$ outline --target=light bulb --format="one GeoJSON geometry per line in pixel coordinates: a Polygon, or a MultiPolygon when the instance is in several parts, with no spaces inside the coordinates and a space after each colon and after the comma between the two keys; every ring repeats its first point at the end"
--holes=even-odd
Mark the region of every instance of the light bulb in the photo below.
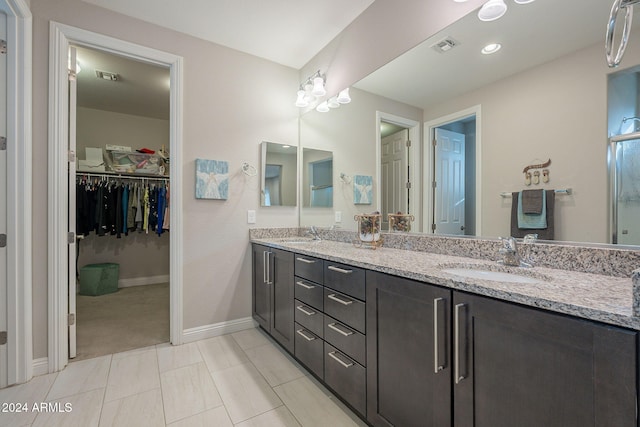
{"type": "Polygon", "coordinates": [[[325,101],[321,103],[316,107],[316,111],[324,113],[324,112],[328,112],[330,109],[327,102],[325,101]]]}
{"type": "Polygon", "coordinates": [[[497,43],[492,43],[487,45],[481,50],[482,55],[483,54],[487,54],[486,55],[495,53],[496,52],[502,48],[501,44],[497,43]]]}
{"type": "Polygon", "coordinates": [[[515,3],[520,4],[526,4],[531,3],[535,0],[514,0],[515,3]]]}
{"type": "Polygon", "coordinates": [[[297,99],[295,103],[296,106],[302,108],[307,107],[309,104],[306,98],[305,97],[305,91],[301,89],[297,93],[297,99]]]}
{"type": "Polygon", "coordinates": [[[334,96],[328,100],[328,107],[331,108],[338,108],[340,105],[340,103],[338,102],[336,97],[334,96]]]}
{"type": "Polygon", "coordinates": [[[314,95],[318,97],[322,97],[322,96],[326,95],[326,91],[324,87],[324,81],[322,77],[315,77],[313,80],[313,88],[311,92],[314,95]]]}
{"type": "Polygon", "coordinates": [[[337,97],[337,101],[341,104],[347,104],[351,102],[351,99],[349,93],[349,88],[346,88],[341,91],[340,92],[337,97]]]}
{"type": "Polygon", "coordinates": [[[489,0],[482,6],[478,13],[478,18],[482,21],[493,21],[498,19],[504,15],[507,10],[507,6],[503,0],[489,0]]]}

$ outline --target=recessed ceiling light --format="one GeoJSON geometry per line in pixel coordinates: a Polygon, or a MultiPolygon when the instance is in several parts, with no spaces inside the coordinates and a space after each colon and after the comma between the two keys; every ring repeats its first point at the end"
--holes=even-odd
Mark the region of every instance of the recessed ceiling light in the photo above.
{"type": "Polygon", "coordinates": [[[531,3],[536,0],[514,0],[515,3],[520,4],[526,4],[531,3]]]}
{"type": "Polygon", "coordinates": [[[482,6],[478,13],[478,18],[482,21],[493,21],[498,19],[504,15],[507,10],[507,6],[503,0],[489,0],[482,6]]]}
{"type": "Polygon", "coordinates": [[[283,149],[287,149],[291,147],[290,145],[283,145],[282,147],[283,149]]]}
{"type": "Polygon", "coordinates": [[[492,54],[496,52],[502,48],[501,44],[497,43],[492,43],[487,45],[481,50],[482,54],[492,54]]]}

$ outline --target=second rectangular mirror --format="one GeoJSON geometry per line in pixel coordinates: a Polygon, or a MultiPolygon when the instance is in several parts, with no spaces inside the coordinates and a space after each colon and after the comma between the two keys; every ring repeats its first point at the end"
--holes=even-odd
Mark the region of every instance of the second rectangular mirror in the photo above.
{"type": "Polygon", "coordinates": [[[297,206],[297,147],[288,145],[271,142],[262,142],[261,147],[261,206],[297,206]]]}
{"type": "Polygon", "coordinates": [[[333,153],[328,151],[305,148],[303,150],[303,158],[302,175],[303,207],[333,207],[333,153]]]}

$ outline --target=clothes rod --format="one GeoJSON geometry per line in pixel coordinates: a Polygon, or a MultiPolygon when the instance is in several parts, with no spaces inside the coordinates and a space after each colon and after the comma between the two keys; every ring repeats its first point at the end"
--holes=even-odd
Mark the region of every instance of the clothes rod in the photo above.
{"type": "MultiPolygon", "coordinates": [[[[572,194],[572,190],[571,188],[567,188],[565,189],[556,189],[554,190],[555,194],[567,195],[571,195],[572,194]]],[[[504,198],[508,197],[512,197],[512,193],[510,192],[504,192],[500,193],[500,196],[504,198]]]]}
{"type": "Polygon", "coordinates": [[[79,177],[98,178],[107,179],[111,178],[130,179],[150,180],[165,181],[169,181],[170,177],[162,176],[147,175],[119,173],[107,172],[102,173],[88,172],[76,171],[76,176],[79,177]]]}

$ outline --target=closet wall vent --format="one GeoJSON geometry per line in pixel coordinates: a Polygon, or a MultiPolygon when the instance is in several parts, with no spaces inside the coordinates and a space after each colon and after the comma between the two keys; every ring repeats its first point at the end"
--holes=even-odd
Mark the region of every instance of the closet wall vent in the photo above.
{"type": "Polygon", "coordinates": [[[116,73],[109,72],[105,71],[96,70],[96,76],[101,79],[111,81],[115,81],[119,80],[119,75],[116,73]]]}

